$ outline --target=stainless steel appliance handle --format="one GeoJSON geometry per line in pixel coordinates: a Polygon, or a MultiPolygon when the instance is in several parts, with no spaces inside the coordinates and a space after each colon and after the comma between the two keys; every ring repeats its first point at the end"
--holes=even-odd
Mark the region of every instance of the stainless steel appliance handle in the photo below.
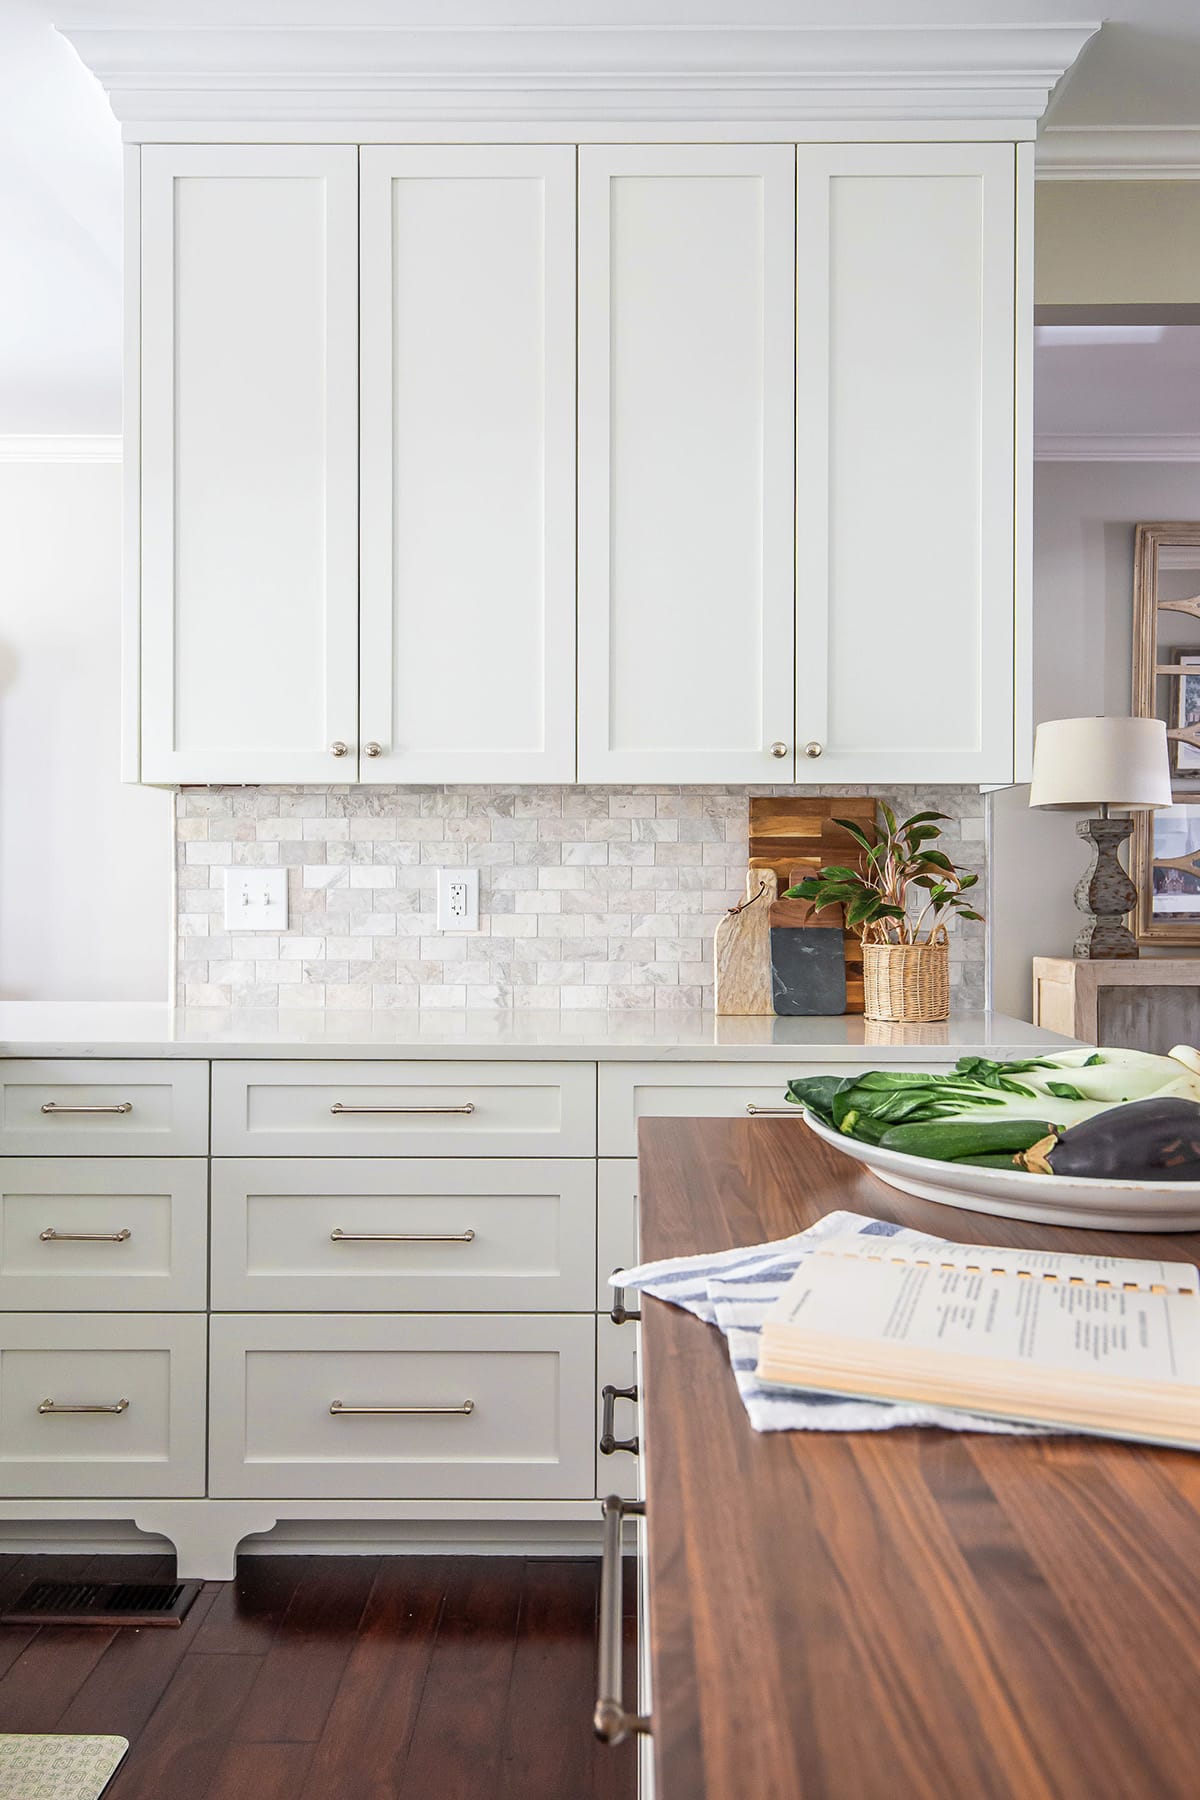
{"type": "Polygon", "coordinates": [[[471,1228],[456,1234],[397,1233],[348,1233],[335,1227],[330,1234],[330,1241],[334,1243],[365,1242],[394,1243],[472,1243],[477,1233],[471,1228]]]}
{"type": "Polygon", "coordinates": [[[331,1114],[337,1116],[353,1114],[451,1115],[471,1115],[476,1110],[475,1103],[469,1102],[459,1105],[435,1106],[409,1105],[347,1105],[336,1101],[330,1108],[331,1114]]]}
{"type": "Polygon", "coordinates": [[[752,1102],[746,1102],[745,1112],[751,1116],[790,1116],[803,1117],[803,1109],[797,1105],[773,1106],[765,1106],[752,1102]]]}
{"type": "Polygon", "coordinates": [[[624,1389],[607,1383],[602,1390],[603,1407],[601,1435],[599,1441],[599,1451],[606,1456],[619,1451],[627,1452],[635,1456],[639,1455],[639,1440],[637,1436],[622,1441],[614,1437],[614,1419],[615,1403],[618,1398],[637,1402],[639,1396],[636,1384],[624,1389]]]}
{"type": "Polygon", "coordinates": [[[603,1540],[599,1618],[598,1669],[598,1694],[593,1716],[593,1728],[597,1738],[610,1745],[620,1744],[631,1733],[649,1733],[652,1728],[650,1718],[625,1711],[622,1703],[623,1683],[622,1652],[622,1530],[625,1517],[645,1517],[645,1502],[629,1501],[610,1494],[602,1503],[603,1540]]]}
{"type": "Polygon", "coordinates": [[[133,1110],[133,1103],[128,1101],[109,1104],[68,1104],[49,1101],[43,1103],[40,1110],[44,1114],[113,1114],[120,1115],[127,1114],[133,1110]]]}

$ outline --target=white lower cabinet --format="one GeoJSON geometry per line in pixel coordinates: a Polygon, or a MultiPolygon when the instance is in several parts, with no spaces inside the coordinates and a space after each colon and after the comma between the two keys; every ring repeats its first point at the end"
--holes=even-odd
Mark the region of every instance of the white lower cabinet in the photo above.
{"type": "Polygon", "coordinates": [[[592,1412],[579,1404],[595,1369],[592,1315],[386,1315],[213,1315],[211,1351],[210,1491],[213,1496],[347,1497],[582,1498],[593,1493],[592,1412]]]}
{"type": "Polygon", "coordinates": [[[614,1304],[614,1293],[609,1278],[616,1269],[632,1267],[639,1260],[638,1231],[637,1161],[635,1157],[622,1158],[601,1158],[598,1164],[597,1195],[597,1311],[607,1315],[614,1304]]]}
{"type": "Polygon", "coordinates": [[[0,1308],[9,1310],[90,1311],[204,1311],[206,1303],[208,1163],[204,1158],[102,1157],[0,1158],[0,1308]]]}
{"type": "Polygon", "coordinates": [[[595,1227],[595,1163],[590,1159],[218,1159],[213,1166],[212,1304],[218,1310],[358,1310],[514,1312],[591,1310],[595,1227]]]}
{"type": "Polygon", "coordinates": [[[86,1314],[74,1316],[11,1313],[0,1319],[0,1491],[5,1495],[202,1497],[205,1487],[205,1317],[188,1315],[154,1318],[133,1314],[86,1314]]]}

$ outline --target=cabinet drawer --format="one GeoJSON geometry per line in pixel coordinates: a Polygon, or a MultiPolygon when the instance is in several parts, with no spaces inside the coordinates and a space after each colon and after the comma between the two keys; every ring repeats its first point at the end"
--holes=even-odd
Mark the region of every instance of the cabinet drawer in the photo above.
{"type": "MultiPolygon", "coordinates": [[[[596,1304],[598,1311],[608,1314],[613,1306],[614,1290],[609,1284],[609,1278],[615,1269],[632,1267],[640,1260],[638,1222],[638,1166],[636,1158],[600,1160],[598,1167],[597,1212],[596,1304]]],[[[629,1296],[629,1304],[637,1306],[637,1299],[629,1296]]]]}
{"type": "Polygon", "coordinates": [[[0,1155],[206,1155],[208,1147],[208,1065],[203,1062],[146,1061],[38,1060],[14,1059],[0,1063],[0,1155]]]}
{"type": "Polygon", "coordinates": [[[785,1106],[787,1081],[803,1066],[803,1073],[851,1073],[853,1065],[819,1067],[776,1062],[746,1064],[615,1064],[601,1067],[599,1099],[599,1147],[601,1156],[631,1157],[637,1154],[637,1125],[645,1117],[725,1117],[745,1114],[748,1106],[776,1107],[785,1106]]]}
{"type": "Polygon", "coordinates": [[[604,1419],[604,1387],[610,1385],[625,1392],[615,1397],[612,1409],[613,1435],[618,1442],[637,1441],[640,1450],[641,1415],[639,1377],[640,1331],[635,1323],[617,1326],[606,1315],[597,1319],[597,1372],[595,1397],[596,1492],[598,1499],[615,1492],[625,1499],[639,1498],[639,1455],[627,1450],[614,1448],[608,1455],[601,1449],[604,1419]],[[631,1389],[638,1391],[639,1400],[627,1397],[631,1389]]]}
{"type": "Polygon", "coordinates": [[[576,1159],[227,1159],[213,1163],[213,1307],[218,1310],[591,1311],[595,1220],[595,1163],[576,1159]]]}
{"type": "Polygon", "coordinates": [[[207,1223],[207,1165],[205,1159],[165,1159],[146,1157],[0,1158],[0,1309],[35,1311],[201,1311],[206,1305],[207,1223]]]}
{"type": "Polygon", "coordinates": [[[0,1496],[15,1497],[202,1496],[204,1492],[205,1318],[191,1314],[152,1318],[136,1314],[82,1315],[11,1314],[0,1319],[0,1496]]]}
{"type": "Polygon", "coordinates": [[[213,1316],[211,1355],[210,1491],[213,1496],[407,1498],[579,1498],[594,1493],[593,1438],[594,1316],[314,1315],[213,1316]]]}
{"type": "Polygon", "coordinates": [[[213,1070],[213,1148],[216,1155],[592,1156],[595,1151],[595,1068],[591,1063],[341,1062],[220,1063],[213,1070]]]}

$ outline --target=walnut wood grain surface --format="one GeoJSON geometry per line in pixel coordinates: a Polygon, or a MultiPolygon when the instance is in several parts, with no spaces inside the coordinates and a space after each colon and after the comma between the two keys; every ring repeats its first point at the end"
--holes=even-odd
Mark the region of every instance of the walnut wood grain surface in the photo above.
{"type": "MultiPolygon", "coordinates": [[[[1023,1439],[928,1431],[754,1434],[735,1391],[721,1335],[675,1307],[643,1301],[643,1398],[655,1751],[661,1800],[1168,1800],[1200,1794],[1200,1455],[1091,1439],[1023,1439]]],[[[841,1207],[970,1242],[1200,1261],[1200,1235],[1112,1234],[1023,1225],[900,1196],[811,1135],[800,1120],[645,1120],[640,1136],[641,1253],[649,1259],[780,1238],[841,1207]]]]}

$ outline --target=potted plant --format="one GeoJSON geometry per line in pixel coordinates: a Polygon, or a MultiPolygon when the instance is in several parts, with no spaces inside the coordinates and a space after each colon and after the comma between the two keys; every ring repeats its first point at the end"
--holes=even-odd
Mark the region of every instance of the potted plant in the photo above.
{"type": "Polygon", "coordinates": [[[874,844],[858,823],[843,819],[834,821],[850,834],[862,852],[858,868],[831,864],[787,891],[786,897],[807,900],[816,912],[832,905],[844,907],[847,927],[858,930],[863,946],[866,1018],[902,1022],[944,1020],[949,1014],[949,949],[945,919],[955,913],[977,922],[983,918],[966,895],[978,883],[978,874],[960,872],[942,851],[929,847],[941,836],[942,813],[923,811],[899,823],[891,808],[881,803],[883,831],[874,844]]]}

